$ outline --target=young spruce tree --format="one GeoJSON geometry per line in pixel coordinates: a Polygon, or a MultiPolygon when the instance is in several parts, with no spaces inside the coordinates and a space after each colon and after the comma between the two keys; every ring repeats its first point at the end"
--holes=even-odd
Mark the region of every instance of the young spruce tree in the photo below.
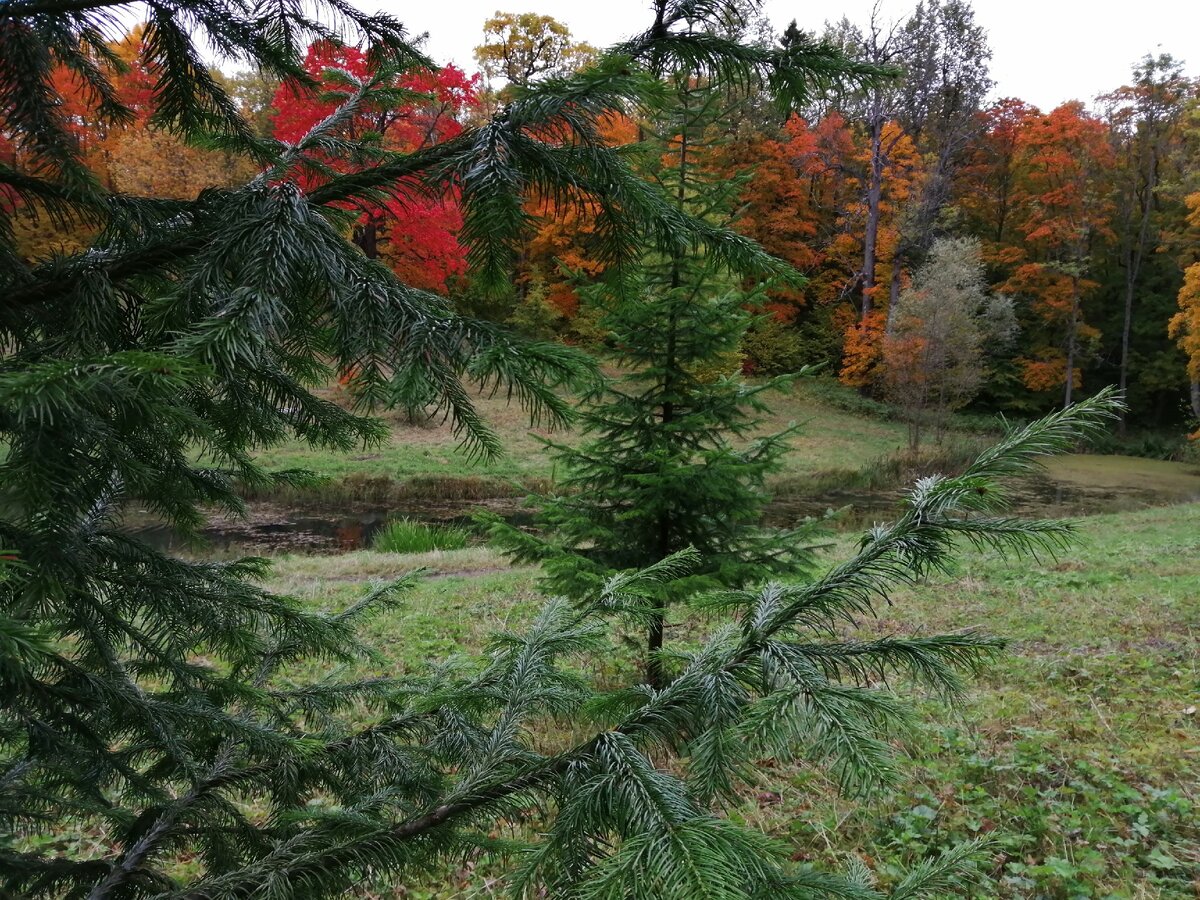
{"type": "MultiPolygon", "coordinates": [[[[592,597],[615,572],[636,571],[691,546],[702,559],[689,576],[667,585],[647,627],[647,672],[651,684],[662,686],[662,654],[668,604],[716,587],[738,587],[776,575],[798,575],[810,568],[813,526],[778,531],[759,526],[767,499],[764,477],[778,468],[796,428],[751,439],[768,409],[764,397],[787,386],[795,376],[781,376],[752,385],[741,379],[740,344],[752,319],[745,309],[762,303],[761,288],[746,290],[738,273],[704,248],[680,246],[665,254],[648,254],[637,267],[581,291],[585,302],[601,307],[613,363],[625,374],[592,399],[581,415],[585,441],[579,448],[551,443],[558,466],[558,495],[542,502],[539,525],[545,536],[533,535],[491,518],[491,533],[517,559],[542,563],[546,589],[576,599],[592,597]]],[[[640,125],[639,170],[679,212],[727,228],[745,181],[713,163],[728,139],[723,128],[746,91],[712,81],[694,68],[663,72],[664,98],[640,125]]]]}
{"type": "MultiPolygon", "coordinates": [[[[947,567],[955,539],[1029,553],[1067,540],[1068,525],[1005,518],[995,481],[1068,444],[1110,409],[1101,398],[1012,433],[959,477],[922,481],[895,522],[871,531],[856,554],[809,584],[727,593],[713,600],[717,629],[662,687],[602,688],[580,677],[579,657],[602,653],[613,614],[644,622],[655,613],[660,584],[698,563],[687,554],[607,583],[587,605],[551,601],[525,630],[499,635],[475,666],[435,666],[422,675],[295,680],[298,660],[350,661],[371,653],[354,636],[360,620],[404,593],[409,581],[383,585],[336,614],[262,589],[266,561],[200,562],[167,557],[120,530],[125,504],[148,504],[181,529],[199,525],[206,505],[240,509],[235,485],[279,479],[256,465],[255,450],[293,436],[337,452],[380,437],[368,407],[346,412],[312,392],[340,372],[354,371],[362,403],[425,401],[448,412],[480,453],[496,449],[462,382],[511,388],[533,411],[560,421],[567,411],[551,387],[580,373],[577,357],[456,316],[436,297],[408,287],[350,242],[353,220],[374,202],[452,188],[461,194],[471,263],[482,284],[503,279],[521,230],[525,189],[580,195],[600,204],[609,263],[618,269],[653,249],[698,248],[734,272],[769,274],[779,270],[757,247],[665,202],[597,137],[601,117],[654,98],[662,59],[799,93],[847,66],[837,54],[816,46],[784,55],[684,31],[682,21],[723,3],[661,0],[653,27],[608,54],[593,70],[519,91],[495,118],[438,146],[400,155],[339,136],[342,123],[386,97],[395,72],[427,64],[390,17],[361,15],[351,4],[245,4],[231,0],[155,0],[141,49],[154,80],[155,124],[198,142],[252,154],[263,173],[246,184],[175,202],[109,194],[84,168],[56,92],[65,72],[91,91],[95,122],[116,129],[129,119],[106,74],[121,62],[106,48],[135,8],[106,0],[9,0],[0,11],[0,186],[0,610],[0,897],[225,900],[335,897],[362,890],[391,893],[454,859],[507,853],[516,895],[588,898],[884,897],[859,874],[827,875],[791,861],[789,849],[719,812],[764,753],[818,760],[856,791],[888,779],[889,737],[906,707],[878,684],[893,671],[950,696],[998,643],[973,633],[849,643],[830,637],[901,583],[947,567]],[[257,138],[206,68],[197,43],[278,77],[305,78],[300,62],[307,43],[337,35],[369,46],[374,71],[362,80],[345,75],[342,106],[293,145],[257,138]],[[7,227],[18,205],[60,220],[84,216],[98,232],[86,251],[24,260],[7,227]],[[356,164],[348,175],[329,163],[342,155],[356,164]]],[[[963,885],[970,846],[922,861],[891,890],[894,898],[925,897],[963,885]]]]}

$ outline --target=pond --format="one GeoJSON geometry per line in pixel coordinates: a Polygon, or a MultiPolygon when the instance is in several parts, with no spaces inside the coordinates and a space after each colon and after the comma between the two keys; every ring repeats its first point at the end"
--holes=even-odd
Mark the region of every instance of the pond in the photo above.
{"type": "MultiPolygon", "coordinates": [[[[433,523],[470,524],[472,511],[487,509],[521,526],[532,526],[533,516],[519,498],[430,502],[411,501],[403,506],[363,504],[281,506],[269,503],[252,503],[244,520],[213,517],[202,532],[203,544],[188,544],[168,526],[154,523],[132,510],[127,528],[154,546],[167,551],[207,557],[232,557],[247,554],[312,553],[338,553],[369,547],[374,534],[391,519],[406,518],[433,523]]],[[[1014,511],[1022,516],[1072,517],[1200,500],[1200,471],[1184,464],[1132,458],[1075,455],[1051,459],[1045,472],[1013,483],[1010,493],[1014,511]]],[[[821,517],[831,510],[839,511],[834,527],[853,530],[893,517],[897,511],[900,491],[828,490],[814,496],[794,496],[773,500],[766,508],[762,523],[772,527],[790,527],[810,517],[821,517]]]]}
{"type": "Polygon", "coordinates": [[[215,514],[200,532],[202,542],[198,544],[187,541],[168,525],[152,521],[136,509],[126,516],[126,529],[152,546],[165,551],[212,558],[234,557],[247,554],[268,555],[286,553],[338,553],[369,548],[376,532],[393,519],[404,518],[435,524],[459,524],[473,527],[472,513],[485,508],[517,524],[533,524],[532,512],[521,509],[521,498],[497,498],[481,500],[448,501],[437,503],[412,501],[403,506],[362,503],[340,503],[335,506],[312,504],[284,505],[264,502],[247,504],[247,516],[241,519],[215,514]]]}

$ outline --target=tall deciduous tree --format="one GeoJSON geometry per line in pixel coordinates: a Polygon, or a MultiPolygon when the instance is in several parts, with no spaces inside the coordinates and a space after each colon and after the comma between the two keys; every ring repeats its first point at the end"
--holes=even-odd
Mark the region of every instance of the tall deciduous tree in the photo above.
{"type": "MultiPolygon", "coordinates": [[[[1153,248],[1152,239],[1156,237],[1156,212],[1159,206],[1158,194],[1164,168],[1169,162],[1171,139],[1192,89],[1192,83],[1183,76],[1181,64],[1168,55],[1148,56],[1133,69],[1133,83],[1101,98],[1107,109],[1107,118],[1117,163],[1116,230],[1124,275],[1123,305],[1118,386],[1123,393],[1127,391],[1136,298],[1146,256],[1153,248]]],[[[1123,414],[1120,427],[1123,434],[1126,422],[1123,414]]]]}
{"type": "Polygon", "coordinates": [[[977,132],[979,107],[993,84],[987,71],[991,53],[983,27],[976,24],[971,4],[962,0],[921,0],[904,26],[902,36],[904,73],[900,82],[897,118],[925,161],[918,184],[900,217],[897,242],[892,261],[889,297],[889,323],[892,319],[891,306],[898,300],[904,270],[920,263],[938,234],[939,218],[949,199],[955,174],[964,162],[965,151],[977,132]]]}
{"type": "Polygon", "coordinates": [[[1018,174],[1019,135],[1033,118],[1040,115],[1040,111],[1016,98],[1003,98],[979,114],[979,130],[968,151],[966,163],[959,173],[958,204],[966,214],[967,224],[985,245],[985,256],[993,256],[1012,241],[1013,214],[1017,203],[1016,181],[1018,174]]]}
{"type": "MultiPolygon", "coordinates": [[[[894,128],[888,134],[887,125],[895,118],[900,94],[897,81],[872,83],[865,91],[848,93],[839,101],[839,107],[853,119],[863,124],[867,136],[866,151],[866,174],[862,181],[864,203],[866,212],[863,227],[862,264],[857,280],[860,291],[860,315],[865,327],[870,324],[872,313],[876,306],[878,245],[884,190],[884,172],[895,143],[905,136],[902,129],[894,128]]],[[[891,67],[899,74],[904,52],[902,22],[883,23],[880,7],[875,5],[865,31],[844,18],[835,26],[827,28],[826,38],[841,46],[850,56],[876,66],[891,67]]]]}
{"type": "MultiPolygon", "coordinates": [[[[897,255],[902,239],[902,228],[906,210],[914,203],[924,176],[923,158],[898,121],[888,121],[882,132],[887,153],[882,170],[882,188],[874,212],[869,203],[855,202],[843,210],[843,218],[851,223],[862,223],[874,219],[874,238],[879,272],[896,271],[901,262],[897,255]]],[[[842,364],[839,374],[843,383],[861,388],[871,387],[879,380],[882,355],[882,339],[888,327],[890,312],[886,303],[876,305],[846,328],[842,364]]],[[[859,171],[873,169],[873,145],[860,146],[856,157],[859,171]]]]}
{"type": "MultiPolygon", "coordinates": [[[[598,231],[597,206],[578,195],[537,195],[525,206],[532,232],[523,247],[515,279],[522,294],[520,305],[530,304],[530,289],[535,282],[541,282],[545,295],[543,300],[566,319],[574,319],[579,310],[579,281],[602,277],[605,269],[602,254],[595,252],[595,245],[604,238],[598,231]]],[[[629,146],[637,139],[637,124],[627,115],[614,114],[600,123],[599,129],[603,140],[611,147],[629,146]]]]}
{"type": "Polygon", "coordinates": [[[897,78],[842,97],[839,105],[864,131],[862,194],[862,266],[857,278],[861,291],[860,322],[847,332],[842,377],[847,383],[864,386],[874,380],[882,349],[880,341],[893,322],[893,308],[903,285],[906,270],[917,264],[937,233],[939,215],[947,201],[954,169],[976,124],[975,112],[991,84],[986,71],[990,54],[983,29],[975,24],[971,5],[957,0],[923,0],[906,20],[885,25],[878,4],[864,30],[844,19],[827,33],[856,58],[896,67],[897,78]],[[888,284],[885,306],[879,285],[881,261],[888,284]],[[897,176],[903,184],[888,185],[897,176]]]}
{"type": "Polygon", "coordinates": [[[483,23],[484,42],[475,49],[475,58],[489,82],[500,79],[511,85],[524,86],[540,77],[562,76],[577,71],[594,59],[596,52],[594,48],[573,38],[568,27],[550,16],[531,13],[498,12],[483,23]]]}
{"type": "MultiPolygon", "coordinates": [[[[369,258],[380,258],[389,264],[405,282],[421,288],[446,293],[451,283],[466,273],[465,253],[456,236],[462,224],[457,195],[453,190],[432,195],[419,190],[412,179],[394,186],[397,196],[384,198],[363,210],[354,226],[354,240],[369,258]]],[[[362,107],[355,117],[339,123],[338,138],[362,142],[382,152],[415,152],[458,136],[463,130],[462,118],[478,103],[476,80],[451,65],[437,70],[397,73],[379,83],[375,107],[362,107]]],[[[288,142],[296,141],[337,109],[355,89],[353,80],[379,77],[379,67],[360,49],[320,40],[307,49],[304,67],[306,79],[291,79],[279,86],[272,103],[275,137],[288,142]]],[[[361,160],[344,159],[328,161],[337,171],[348,172],[370,160],[370,154],[361,160]]],[[[310,184],[318,184],[325,175],[316,168],[308,175],[310,184]]]]}
{"type": "MultiPolygon", "coordinates": [[[[756,240],[772,254],[788,262],[807,275],[811,275],[824,260],[821,227],[820,193],[812,186],[827,177],[827,163],[820,151],[817,132],[800,116],[790,116],[777,137],[752,140],[743,152],[747,162],[754,160],[753,176],[746,179],[740,198],[742,205],[736,220],[738,230],[756,240]]],[[[783,320],[791,320],[806,300],[801,286],[781,286],[772,293],[772,312],[783,320]]]]}
{"type": "MultiPolygon", "coordinates": [[[[1200,421],[1200,259],[1195,259],[1196,254],[1193,249],[1188,256],[1189,262],[1185,267],[1184,280],[1177,297],[1178,310],[1168,324],[1169,335],[1174,338],[1187,357],[1187,372],[1190,384],[1190,402],[1193,416],[1200,421]]],[[[1195,233],[1200,231],[1200,192],[1187,196],[1188,222],[1195,233]]]]}
{"type": "MultiPolygon", "coordinates": [[[[59,97],[59,110],[63,125],[76,144],[81,160],[92,177],[108,189],[142,197],[190,199],[206,188],[228,187],[244,180],[257,169],[249,155],[187,141],[180,135],[154,121],[154,82],[144,57],[147,28],[143,23],[108,37],[103,46],[90,49],[91,64],[105,66],[111,85],[108,103],[118,103],[128,114],[112,121],[103,114],[106,100],[95,92],[89,82],[64,61],[57,61],[50,77],[59,97]]],[[[19,254],[27,260],[44,260],[56,254],[79,252],[96,237],[96,223],[78,219],[64,221],[36,199],[24,205],[12,222],[19,254]]],[[[31,159],[16,146],[12,147],[14,169],[30,164],[31,159]]],[[[207,72],[207,76],[220,81],[219,73],[207,72]]]]}
{"type": "Polygon", "coordinates": [[[1102,242],[1111,238],[1110,180],[1113,158],[1103,121],[1086,112],[1080,102],[1064,104],[1045,116],[1031,118],[1018,135],[1017,148],[1020,179],[1016,188],[1024,245],[1019,254],[1022,260],[1004,286],[1006,292],[1033,298],[1035,313],[1047,328],[1047,343],[1035,350],[1025,363],[1026,383],[1033,390],[1063,389],[1063,406],[1069,406],[1079,381],[1080,335],[1096,333],[1085,324],[1081,302],[1097,285],[1090,277],[1092,252],[1102,242]]]}

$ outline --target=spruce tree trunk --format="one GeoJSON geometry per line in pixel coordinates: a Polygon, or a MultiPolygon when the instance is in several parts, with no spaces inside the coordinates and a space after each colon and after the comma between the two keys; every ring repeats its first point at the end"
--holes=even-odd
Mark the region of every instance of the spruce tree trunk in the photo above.
{"type": "MultiPolygon", "coordinates": [[[[648,683],[655,688],[661,688],[665,683],[665,675],[660,657],[664,639],[667,598],[660,592],[656,606],[652,611],[648,630],[646,672],[648,683]]],[[[676,362],[676,317],[672,309],[669,327],[666,354],[666,374],[664,386],[669,397],[673,380],[672,375],[676,362]]],[[[670,555],[674,549],[671,544],[672,524],[670,514],[665,511],[659,516],[659,526],[657,555],[660,560],[670,555]]],[[[661,424],[663,428],[669,427],[674,418],[674,403],[667,399],[662,405],[661,424]]],[[[672,285],[677,287],[678,269],[672,273],[672,285]]]]}
{"type": "MultiPolygon", "coordinates": [[[[677,342],[678,318],[675,293],[682,285],[682,258],[676,253],[672,260],[670,287],[672,293],[665,350],[663,387],[665,398],[661,411],[661,425],[665,430],[673,422],[675,410],[672,399],[677,375],[677,342]]],[[[660,656],[664,641],[667,598],[660,593],[657,605],[652,612],[648,631],[646,671],[648,684],[659,689],[666,683],[660,656]]],[[[688,94],[685,87],[682,106],[683,111],[678,168],[679,177],[676,192],[677,207],[682,213],[686,200],[686,180],[688,160],[688,129],[689,125],[688,94]]],[[[674,551],[671,540],[673,525],[670,514],[665,511],[660,515],[657,554],[659,559],[664,559],[674,551]]]]}
{"type": "Polygon", "coordinates": [[[663,646],[665,622],[665,600],[659,600],[660,604],[653,613],[648,634],[646,672],[647,684],[656,689],[661,689],[665,683],[665,676],[660,655],[663,646]]]}

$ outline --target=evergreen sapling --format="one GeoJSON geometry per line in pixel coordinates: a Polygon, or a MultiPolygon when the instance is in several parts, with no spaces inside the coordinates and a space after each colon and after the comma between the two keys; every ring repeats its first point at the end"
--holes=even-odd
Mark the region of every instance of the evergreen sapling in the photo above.
{"type": "MultiPolygon", "coordinates": [[[[624,374],[588,400],[581,417],[584,442],[579,448],[548,442],[558,465],[557,495],[541,501],[538,536],[486,516],[492,537],[518,560],[541,562],[546,589],[576,599],[592,597],[615,572],[635,571],[690,547],[698,552],[701,563],[665,588],[647,626],[647,671],[652,684],[663,683],[662,652],[669,604],[708,589],[741,586],[773,576],[799,575],[811,570],[815,523],[780,531],[759,526],[768,499],[764,479],[779,467],[796,428],[757,437],[770,392],[786,390],[795,376],[780,376],[751,385],[741,379],[740,345],[752,320],[745,309],[762,304],[763,286],[746,290],[738,273],[701,248],[676,247],[666,254],[649,254],[635,268],[580,290],[585,302],[600,308],[612,362],[624,374]]],[[[735,95],[687,70],[666,75],[667,98],[640,128],[643,139],[636,151],[644,175],[678,211],[729,228],[743,181],[712,164],[725,141],[720,129],[735,95]]]]}

